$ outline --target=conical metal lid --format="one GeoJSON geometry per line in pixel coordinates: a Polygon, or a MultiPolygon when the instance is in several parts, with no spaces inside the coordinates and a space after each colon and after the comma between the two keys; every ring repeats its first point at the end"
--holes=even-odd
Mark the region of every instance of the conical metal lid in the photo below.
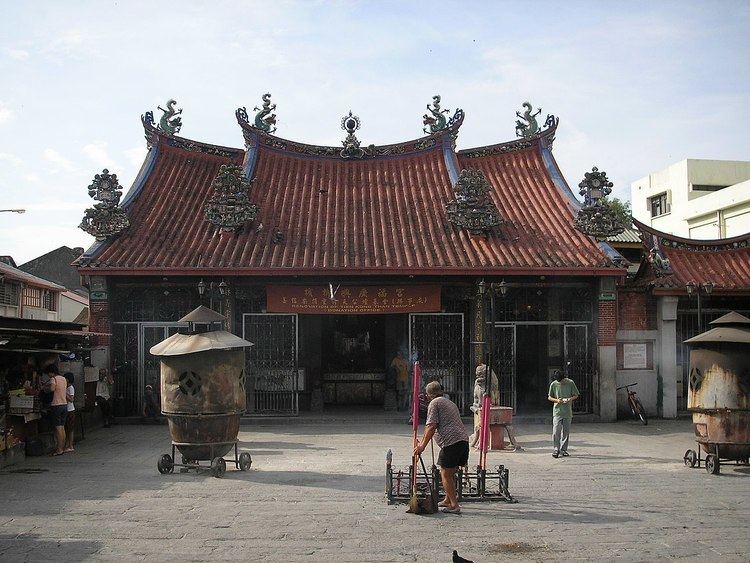
{"type": "Polygon", "coordinates": [[[725,326],[719,326],[689,339],[683,342],[690,344],[712,342],[724,342],[750,344],[750,328],[725,326]]]}
{"type": "Polygon", "coordinates": [[[226,331],[212,331],[199,334],[188,335],[179,333],[174,334],[163,341],[150,348],[149,352],[155,356],[166,356],[183,355],[212,350],[225,350],[253,346],[252,343],[226,331]]]}
{"type": "Polygon", "coordinates": [[[709,324],[714,325],[737,325],[746,326],[750,327],[750,318],[744,316],[734,311],[731,311],[721,317],[710,322],[709,324]]]}
{"type": "Polygon", "coordinates": [[[189,322],[199,324],[205,324],[225,322],[226,318],[217,312],[207,307],[201,305],[189,313],[179,320],[179,322],[189,322]]]}

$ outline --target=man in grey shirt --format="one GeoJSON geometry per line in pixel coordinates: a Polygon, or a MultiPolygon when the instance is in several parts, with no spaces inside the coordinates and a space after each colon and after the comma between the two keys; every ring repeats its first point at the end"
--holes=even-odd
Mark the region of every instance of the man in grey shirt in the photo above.
{"type": "Polygon", "coordinates": [[[441,450],[437,463],[440,467],[441,479],[445,493],[445,498],[440,504],[443,513],[460,514],[461,510],[458,502],[455,484],[455,475],[458,468],[467,464],[469,452],[468,434],[461,418],[459,410],[455,404],[443,395],[442,387],[438,382],[434,381],[427,384],[425,389],[429,402],[425,431],[423,438],[414,451],[414,455],[421,455],[433,436],[441,450]]]}

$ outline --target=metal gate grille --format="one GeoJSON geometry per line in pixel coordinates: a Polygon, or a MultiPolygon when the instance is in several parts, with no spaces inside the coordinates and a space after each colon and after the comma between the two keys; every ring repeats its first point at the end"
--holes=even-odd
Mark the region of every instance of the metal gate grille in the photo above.
{"type": "Polygon", "coordinates": [[[595,369],[592,357],[588,335],[588,325],[564,325],[564,339],[565,361],[568,376],[575,382],[580,392],[579,399],[573,403],[573,411],[579,413],[593,413],[593,386],[595,369]]]}
{"type": "Polygon", "coordinates": [[[111,347],[115,380],[114,393],[114,402],[117,416],[126,416],[139,415],[143,410],[143,399],[146,385],[151,385],[158,394],[160,389],[160,359],[149,353],[150,348],[187,326],[186,323],[170,322],[123,322],[113,324],[113,333],[111,347]]]}
{"type": "Polygon", "coordinates": [[[497,374],[499,381],[501,405],[513,407],[515,413],[516,405],[516,325],[509,325],[497,324],[493,332],[493,338],[492,342],[494,359],[492,369],[497,374]]]}
{"type": "Polygon", "coordinates": [[[113,332],[111,342],[112,366],[115,382],[113,391],[115,402],[116,416],[128,416],[137,414],[139,410],[139,328],[138,323],[113,323],[113,332]]]}
{"type": "Polygon", "coordinates": [[[243,337],[255,345],[249,348],[246,367],[248,402],[253,413],[298,414],[298,393],[301,386],[299,381],[302,376],[297,367],[298,355],[298,327],[296,314],[245,313],[243,317],[243,337]]]}
{"type": "Polygon", "coordinates": [[[418,358],[422,366],[423,384],[435,380],[440,381],[446,391],[455,401],[460,410],[464,412],[468,405],[467,400],[471,390],[466,380],[464,346],[464,317],[462,313],[411,313],[410,318],[409,329],[410,359],[418,358]]]}

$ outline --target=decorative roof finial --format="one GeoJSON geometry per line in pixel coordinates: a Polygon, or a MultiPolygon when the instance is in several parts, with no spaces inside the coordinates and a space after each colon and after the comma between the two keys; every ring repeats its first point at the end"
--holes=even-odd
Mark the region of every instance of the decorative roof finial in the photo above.
{"type": "Polygon", "coordinates": [[[475,169],[463,169],[453,189],[456,195],[456,199],[447,203],[446,207],[449,221],[459,228],[465,228],[473,234],[482,234],[500,225],[502,221],[499,213],[494,204],[487,196],[491,186],[482,172],[475,169]]]}
{"type": "Polygon", "coordinates": [[[422,128],[425,133],[433,134],[447,128],[447,118],[442,114],[448,114],[451,112],[447,109],[441,109],[440,105],[441,99],[441,95],[435,95],[433,98],[433,104],[431,108],[428,103],[427,110],[433,115],[425,114],[423,117],[423,123],[426,127],[422,128]]]}
{"type": "Polygon", "coordinates": [[[657,244],[651,248],[647,257],[648,262],[652,264],[654,272],[657,277],[674,274],[673,273],[669,259],[664,256],[657,244]]]}
{"type": "Polygon", "coordinates": [[[262,96],[263,103],[261,108],[256,106],[253,110],[258,112],[255,117],[254,122],[254,127],[269,134],[276,132],[276,114],[272,113],[276,108],[276,104],[271,103],[271,93],[267,93],[262,96]]]}
{"type": "Polygon", "coordinates": [[[365,155],[365,151],[359,147],[361,143],[354,134],[360,127],[361,123],[359,117],[352,114],[351,109],[348,114],[341,119],[341,128],[348,133],[346,138],[342,143],[344,148],[340,152],[341,157],[346,159],[355,158],[361,158],[365,155]]]}
{"type": "Polygon", "coordinates": [[[593,167],[591,172],[585,173],[584,178],[579,184],[580,189],[579,193],[584,196],[584,205],[576,216],[575,228],[581,232],[600,240],[615,236],[623,232],[626,228],[620,221],[617,214],[605,199],[612,191],[613,184],[607,177],[606,172],[599,171],[597,167],[593,167]]]}
{"type": "Polygon", "coordinates": [[[93,208],[87,208],[79,228],[93,236],[99,241],[103,241],[110,236],[118,234],[130,225],[129,220],[122,209],[118,206],[122,193],[122,189],[118,182],[116,174],[109,174],[108,170],[104,169],[101,174],[96,174],[93,181],[88,188],[88,192],[91,197],[102,203],[96,203],[93,208]]]}
{"type": "Polygon", "coordinates": [[[536,118],[541,112],[541,108],[538,108],[537,113],[532,113],[533,109],[532,105],[527,101],[521,105],[526,109],[522,116],[517,110],[516,115],[525,121],[516,120],[516,135],[525,139],[531,138],[538,134],[540,130],[536,118]]]}
{"type": "Polygon", "coordinates": [[[182,109],[174,110],[177,102],[173,99],[171,99],[166,103],[167,109],[158,106],[158,109],[162,111],[163,113],[159,123],[158,129],[167,135],[172,136],[179,132],[182,124],[181,119],[178,115],[182,113],[182,109]]]}
{"type": "Polygon", "coordinates": [[[258,206],[250,202],[248,193],[252,183],[243,173],[242,167],[235,165],[222,165],[212,184],[213,194],[204,208],[206,220],[224,231],[237,231],[246,224],[251,223],[258,216],[258,206]]]}

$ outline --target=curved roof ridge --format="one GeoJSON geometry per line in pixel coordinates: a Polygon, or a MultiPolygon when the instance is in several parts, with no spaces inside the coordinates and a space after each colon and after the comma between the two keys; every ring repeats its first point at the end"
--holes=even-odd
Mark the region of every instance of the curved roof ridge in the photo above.
{"type": "Polygon", "coordinates": [[[708,250],[708,247],[714,247],[727,246],[727,249],[740,248],[750,244],[750,232],[735,237],[719,239],[693,239],[682,237],[661,231],[645,224],[633,218],[633,224],[642,232],[658,237],[660,243],[665,240],[675,243],[673,246],[696,247],[695,250],[708,250]],[[741,243],[747,244],[740,246],[741,243]]]}
{"type": "Polygon", "coordinates": [[[244,153],[244,149],[213,144],[182,137],[172,135],[168,135],[154,126],[144,114],[141,119],[144,129],[145,135],[149,148],[161,144],[172,147],[179,148],[192,152],[198,152],[210,155],[228,158],[233,158],[244,153]]]}
{"type": "Polygon", "coordinates": [[[283,152],[307,156],[348,160],[364,160],[412,154],[428,150],[435,147],[442,147],[442,139],[448,136],[455,137],[464,120],[465,114],[463,110],[457,109],[446,128],[434,133],[406,141],[382,145],[371,144],[360,148],[365,152],[361,158],[346,158],[341,155],[343,146],[336,146],[320,145],[304,143],[272,135],[253,126],[246,119],[239,108],[236,113],[237,122],[242,129],[246,144],[258,143],[264,147],[283,152]]]}
{"type": "Polygon", "coordinates": [[[532,138],[522,138],[476,147],[459,150],[457,154],[471,158],[493,154],[502,153],[513,152],[541,145],[546,146],[551,148],[554,138],[556,130],[559,124],[559,119],[551,115],[546,121],[551,124],[532,138]]]}

